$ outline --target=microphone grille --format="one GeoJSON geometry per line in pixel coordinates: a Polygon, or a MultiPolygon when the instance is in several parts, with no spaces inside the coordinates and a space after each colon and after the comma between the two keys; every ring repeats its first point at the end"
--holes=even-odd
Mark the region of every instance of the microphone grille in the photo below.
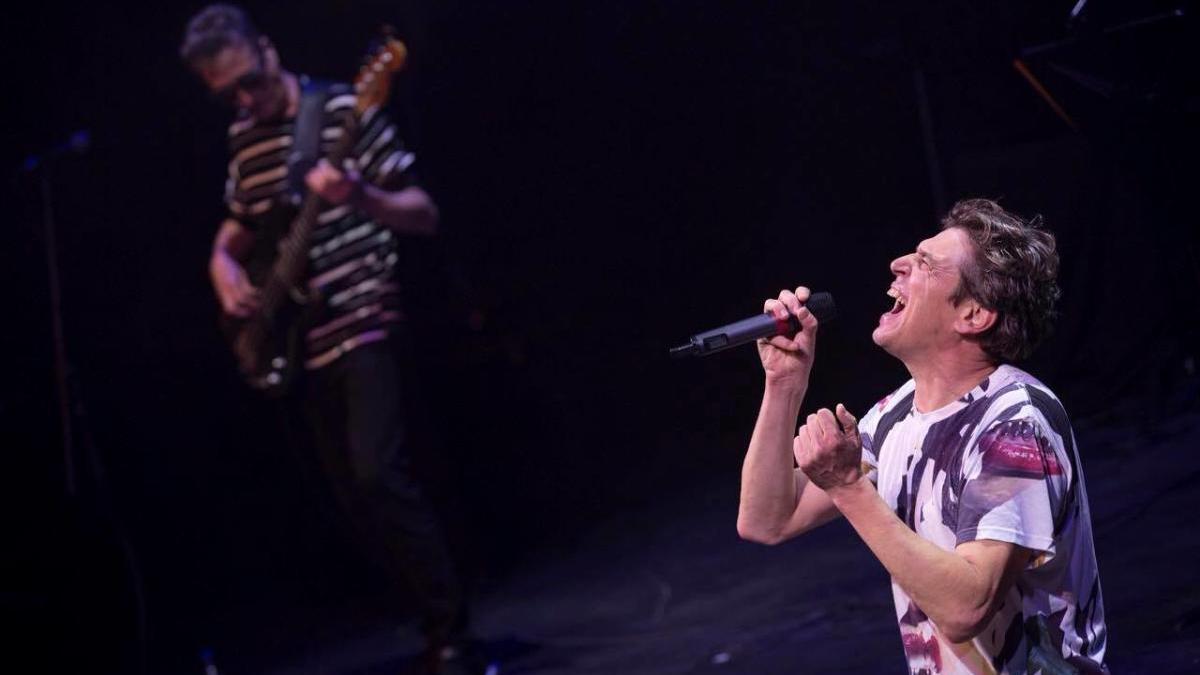
{"type": "Polygon", "coordinates": [[[831,294],[827,292],[817,292],[811,294],[805,305],[820,323],[826,323],[836,318],[837,314],[836,307],[831,294]]]}

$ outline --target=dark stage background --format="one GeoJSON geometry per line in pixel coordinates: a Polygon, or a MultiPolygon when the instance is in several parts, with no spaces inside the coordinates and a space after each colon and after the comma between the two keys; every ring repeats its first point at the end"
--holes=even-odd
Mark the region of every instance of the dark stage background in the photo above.
{"type": "MultiPolygon", "coordinates": [[[[1041,213],[1060,239],[1064,293],[1057,333],[1028,367],[1057,390],[1081,427],[1117,424],[1148,430],[1196,405],[1197,222],[1193,199],[1198,105],[1193,2],[1092,3],[1071,31],[1064,24],[1073,2],[965,3],[467,2],[325,2],[247,5],[290,69],[330,78],[350,77],[375,26],[395,23],[413,55],[391,107],[417,156],[421,179],[442,208],[444,237],[414,244],[409,267],[428,419],[426,464],[478,592],[484,595],[535,558],[567,550],[601,521],[637,515],[665,498],[716,489],[735,493],[742,452],[757,409],[760,371],[750,348],[690,364],[668,361],[666,349],[695,331],[753,313],[781,288],[804,284],[836,294],[842,318],[824,329],[808,408],[842,402],[860,412],[904,379],[903,368],[870,343],[870,328],[888,305],[889,261],[935,230],[936,219],[957,197],[987,195],[1024,214],[1041,213]],[[1073,130],[1013,67],[1019,56],[1063,107],[1073,130]]],[[[222,208],[225,112],[211,104],[175,55],[183,24],[201,3],[164,3],[144,8],[31,2],[6,19],[9,90],[3,148],[8,210],[5,279],[12,292],[3,345],[10,357],[0,402],[6,531],[3,610],[16,621],[7,654],[41,654],[109,673],[139,659],[136,587],[143,591],[149,672],[197,672],[204,645],[251,645],[261,653],[288,648],[279,628],[353,598],[369,608],[378,579],[351,549],[319,485],[276,433],[271,409],[241,386],[218,333],[205,263],[222,208]],[[74,129],[90,129],[93,146],[52,165],[66,339],[93,452],[76,451],[81,496],[65,500],[38,178],[16,169],[24,157],[60,142],[74,129]],[[132,582],[121,540],[135,552],[141,583],[132,582]]]]}

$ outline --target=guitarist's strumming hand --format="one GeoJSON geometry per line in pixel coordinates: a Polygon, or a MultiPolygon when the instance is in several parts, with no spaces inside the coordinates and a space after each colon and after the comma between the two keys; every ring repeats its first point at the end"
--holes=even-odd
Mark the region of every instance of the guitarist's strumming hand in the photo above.
{"type": "Polygon", "coordinates": [[[209,265],[209,272],[217,297],[222,309],[226,314],[245,319],[258,310],[260,306],[260,290],[251,284],[243,267],[238,259],[249,247],[254,237],[235,220],[226,220],[218,231],[209,265]]]}
{"type": "Polygon", "coordinates": [[[237,261],[225,254],[215,254],[212,259],[210,269],[214,286],[223,311],[233,316],[244,318],[249,316],[259,308],[259,290],[250,284],[244,269],[237,261]]]}

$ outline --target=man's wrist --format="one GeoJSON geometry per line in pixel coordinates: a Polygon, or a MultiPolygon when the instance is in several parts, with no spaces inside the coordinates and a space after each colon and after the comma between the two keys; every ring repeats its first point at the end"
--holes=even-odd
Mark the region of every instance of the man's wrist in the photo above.
{"type": "Polygon", "coordinates": [[[352,188],[347,199],[348,204],[357,210],[366,212],[369,208],[370,198],[367,181],[360,176],[352,180],[352,188]]]}
{"type": "Polygon", "coordinates": [[[780,393],[798,392],[803,393],[807,388],[809,380],[808,372],[785,375],[775,375],[767,374],[765,380],[765,388],[769,391],[780,393]]]}
{"type": "Polygon", "coordinates": [[[807,390],[807,378],[786,378],[776,379],[768,377],[765,384],[764,391],[764,397],[794,402],[798,408],[802,402],[807,390]]]}
{"type": "Polygon", "coordinates": [[[839,510],[843,510],[846,506],[851,506],[856,502],[876,494],[874,487],[865,475],[860,475],[856,480],[842,485],[829,488],[824,490],[839,510]]]}

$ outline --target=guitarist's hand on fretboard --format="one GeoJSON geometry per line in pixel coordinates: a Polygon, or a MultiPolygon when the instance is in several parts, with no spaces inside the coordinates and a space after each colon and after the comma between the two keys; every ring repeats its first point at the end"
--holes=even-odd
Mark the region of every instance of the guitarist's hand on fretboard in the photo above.
{"type": "Polygon", "coordinates": [[[318,195],[327,203],[336,206],[355,201],[364,189],[363,180],[360,174],[352,169],[342,171],[335,168],[325,159],[321,159],[305,176],[305,181],[309,190],[318,195]]]}

